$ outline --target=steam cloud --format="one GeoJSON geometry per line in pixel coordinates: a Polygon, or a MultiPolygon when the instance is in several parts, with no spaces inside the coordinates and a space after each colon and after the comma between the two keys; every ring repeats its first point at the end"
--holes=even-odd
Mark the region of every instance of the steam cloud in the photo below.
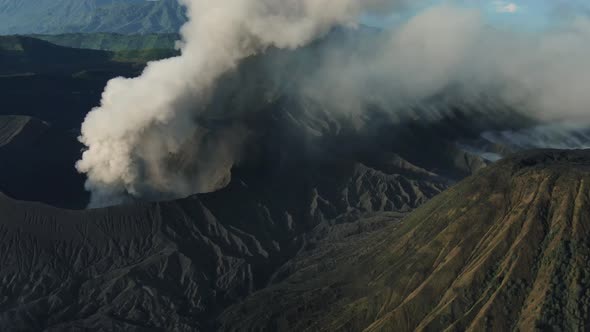
{"type": "Polygon", "coordinates": [[[88,147],[76,168],[88,176],[86,187],[93,193],[93,206],[117,203],[127,195],[144,197],[153,194],[179,196],[216,189],[226,181],[235,155],[233,144],[223,143],[218,149],[225,151],[225,159],[212,163],[209,158],[224,159],[218,154],[201,156],[204,142],[228,142],[222,133],[209,133],[195,123],[195,115],[201,112],[217,78],[237,65],[240,60],[260,52],[271,46],[282,48],[297,48],[326,33],[331,28],[338,25],[354,25],[362,11],[385,8],[390,1],[370,0],[181,0],[187,9],[189,20],[182,30],[181,56],[149,64],[141,76],[133,79],[115,78],[108,83],[102,97],[101,106],[90,112],[82,126],[81,141],[88,147]],[[183,147],[192,150],[191,165],[185,165],[188,172],[177,166],[178,158],[185,158],[183,147]],[[206,180],[205,173],[212,176],[206,180]]]}
{"type": "Polygon", "coordinates": [[[318,102],[327,103],[331,109],[355,111],[368,104],[377,104],[385,109],[420,101],[445,91],[468,96],[485,94],[538,118],[550,121],[581,121],[587,123],[590,118],[590,95],[586,92],[590,84],[590,20],[586,17],[577,17],[567,25],[555,30],[539,32],[522,32],[495,29],[485,24],[480,12],[476,10],[443,5],[426,10],[400,27],[376,37],[370,46],[371,54],[350,55],[353,51],[343,52],[331,52],[322,63],[318,72],[307,79],[303,86],[307,95],[315,97],[318,102]]]}
{"type": "MultiPolygon", "coordinates": [[[[215,190],[228,182],[231,168],[238,159],[247,130],[240,127],[216,130],[196,120],[205,111],[218,79],[248,57],[272,48],[296,49],[326,34],[335,26],[354,26],[363,11],[388,10],[402,3],[383,0],[183,0],[190,20],[182,30],[181,56],[151,63],[140,77],[132,79],[118,78],[110,81],[104,91],[101,106],[89,113],[82,127],[81,141],[89,148],[77,164],[78,171],[88,174],[87,189],[93,193],[92,206],[120,203],[126,197],[174,197],[215,190]]],[[[590,82],[590,20],[580,17],[561,30],[530,34],[495,30],[486,25],[478,11],[443,4],[426,10],[399,27],[372,35],[369,39],[346,45],[335,45],[321,52],[312,69],[297,78],[297,92],[336,113],[362,112],[366,105],[378,105],[385,109],[399,110],[404,104],[416,102],[451,89],[465,96],[485,93],[541,119],[585,121],[589,119],[590,94],[587,90],[590,82]]]]}

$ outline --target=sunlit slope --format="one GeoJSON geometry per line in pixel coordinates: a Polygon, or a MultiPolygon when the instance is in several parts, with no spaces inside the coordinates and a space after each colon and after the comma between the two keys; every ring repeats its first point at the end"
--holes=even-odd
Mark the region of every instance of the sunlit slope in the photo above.
{"type": "Polygon", "coordinates": [[[590,181],[590,151],[542,151],[511,158],[484,170],[437,197],[413,213],[403,221],[375,234],[347,239],[344,243],[329,243],[302,254],[293,265],[288,278],[252,296],[244,303],[233,306],[221,317],[220,323],[224,330],[243,330],[267,328],[273,330],[425,331],[503,331],[516,329],[530,331],[539,328],[546,330],[589,330],[590,278],[590,210],[588,197],[590,181]]]}

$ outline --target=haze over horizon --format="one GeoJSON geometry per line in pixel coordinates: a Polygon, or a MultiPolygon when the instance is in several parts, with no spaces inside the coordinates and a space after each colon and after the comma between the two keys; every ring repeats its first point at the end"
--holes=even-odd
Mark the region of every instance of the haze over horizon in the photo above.
{"type": "Polygon", "coordinates": [[[590,16],[590,4],[586,1],[580,0],[460,0],[428,0],[415,3],[409,3],[407,11],[390,14],[366,15],[362,23],[376,27],[385,28],[397,25],[413,16],[430,7],[445,4],[451,4],[479,10],[484,14],[489,24],[501,28],[523,29],[529,31],[536,31],[551,28],[557,28],[572,18],[590,16]]]}

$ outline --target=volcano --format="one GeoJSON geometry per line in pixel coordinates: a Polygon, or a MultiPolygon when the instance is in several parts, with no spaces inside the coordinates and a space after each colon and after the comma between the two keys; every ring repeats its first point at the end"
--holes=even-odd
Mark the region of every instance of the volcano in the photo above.
{"type": "Polygon", "coordinates": [[[588,328],[589,236],[588,191],[590,151],[541,150],[512,156],[482,170],[439,195],[406,216],[404,212],[374,210],[366,213],[350,213],[350,206],[338,213],[321,186],[307,188],[308,199],[296,204],[286,196],[277,196],[248,184],[246,176],[218,192],[170,202],[146,203],[86,211],[69,211],[1,197],[0,252],[1,326],[8,330],[74,330],[78,329],[177,330],[418,330],[549,329],[558,325],[582,330],[588,328]]]}

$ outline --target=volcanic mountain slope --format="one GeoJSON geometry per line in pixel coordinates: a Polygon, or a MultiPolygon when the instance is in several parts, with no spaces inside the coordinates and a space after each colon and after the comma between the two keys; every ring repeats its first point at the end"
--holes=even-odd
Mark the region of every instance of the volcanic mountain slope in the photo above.
{"type": "Polygon", "coordinates": [[[269,281],[282,278],[281,269],[303,246],[364,229],[377,229],[395,219],[400,219],[402,214],[388,211],[408,211],[420,205],[447,187],[445,182],[425,178],[424,171],[396,158],[387,172],[355,162],[336,161],[319,166],[300,164],[291,169],[276,169],[277,174],[258,173],[244,169],[237,172],[229,186],[217,192],[165,203],[138,203],[134,205],[87,211],[65,211],[39,204],[18,202],[4,196],[0,198],[0,330],[62,330],[77,329],[174,330],[189,331],[214,329],[214,318],[227,306],[266,286],[269,281]],[[366,223],[358,221],[359,217],[376,213],[384,216],[366,223]],[[391,173],[392,165],[404,171],[404,175],[391,173]],[[319,230],[330,230],[329,235],[319,230]]]}
{"type": "Polygon", "coordinates": [[[180,203],[166,203],[80,212],[62,211],[40,205],[14,202],[2,195],[0,199],[0,208],[3,212],[0,229],[2,273],[0,311],[0,327],[4,330],[60,330],[77,328],[143,330],[156,327],[189,331],[202,328],[208,312],[215,311],[217,304],[231,300],[233,294],[246,292],[253,287],[252,262],[266,261],[268,255],[257,240],[250,235],[221,225],[211,213],[197,200],[180,203]]]}
{"type": "Polygon", "coordinates": [[[364,213],[345,221],[344,213],[329,213],[336,204],[319,204],[331,201],[302,193],[324,191],[323,197],[331,197],[325,190],[293,188],[292,197],[273,189],[266,191],[239,180],[219,192],[171,202],[134,205],[76,212],[61,210],[34,203],[20,203],[0,195],[0,327],[4,330],[77,330],[120,329],[140,331],[157,330],[385,330],[483,330],[530,329],[558,327],[580,331],[588,328],[589,278],[588,176],[590,151],[542,151],[511,158],[483,170],[430,201],[403,220],[401,214],[393,212],[364,213]],[[342,217],[330,220],[329,214],[342,217]]]}
{"type": "Polygon", "coordinates": [[[377,232],[324,242],[317,247],[302,251],[283,273],[286,277],[227,310],[219,319],[221,330],[394,331],[426,330],[430,331],[535,330],[588,330],[590,326],[590,221],[589,205],[590,152],[545,150],[524,154],[501,161],[438,196],[403,220],[377,232]]]}

